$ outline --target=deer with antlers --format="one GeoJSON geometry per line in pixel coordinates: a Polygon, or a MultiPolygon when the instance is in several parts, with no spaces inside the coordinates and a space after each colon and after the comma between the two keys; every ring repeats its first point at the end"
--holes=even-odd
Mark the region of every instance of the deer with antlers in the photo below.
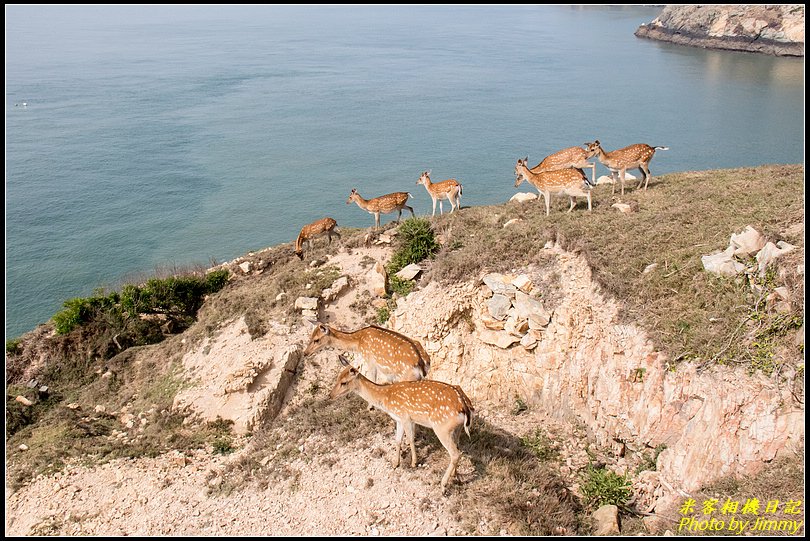
{"type": "Polygon", "coordinates": [[[430,368],[430,358],[420,342],[395,331],[374,325],[367,326],[352,332],[345,332],[323,323],[313,322],[314,326],[308,346],[304,349],[304,355],[307,356],[327,347],[339,348],[361,354],[366,366],[364,371],[369,379],[377,383],[390,383],[402,381],[415,381],[425,378],[430,368]]]}
{"type": "Polygon", "coordinates": [[[572,211],[575,205],[575,197],[586,197],[588,204],[588,211],[592,209],[590,185],[584,172],[580,169],[570,168],[538,173],[532,172],[527,165],[527,158],[518,159],[515,169],[516,180],[515,187],[517,187],[525,180],[536,187],[545,200],[546,216],[550,214],[550,195],[555,194],[564,194],[569,196],[570,206],[568,212],[572,211]]]}
{"type": "Polygon", "coordinates": [[[629,169],[639,169],[643,176],[636,189],[640,188],[643,181],[645,192],[651,175],[649,168],[649,164],[657,150],[670,150],[666,146],[652,146],[645,144],[635,144],[609,152],[603,150],[598,140],[588,144],[588,151],[593,153],[601,163],[611,171],[611,179],[613,183],[612,195],[615,193],[615,176],[617,172],[621,182],[621,194],[624,195],[625,172],[629,169]]]}
{"type": "Polygon", "coordinates": [[[455,179],[449,179],[435,183],[431,183],[430,175],[431,171],[424,171],[421,175],[416,184],[424,185],[432,199],[433,203],[433,217],[435,213],[436,202],[439,201],[440,210],[440,214],[443,214],[443,200],[448,199],[451,205],[451,213],[458,208],[460,210],[460,197],[462,194],[462,185],[455,179]]]}
{"type": "Polygon", "coordinates": [[[367,200],[360,196],[356,189],[352,189],[349,197],[346,203],[354,202],[362,209],[375,216],[375,228],[379,230],[380,224],[380,214],[385,214],[398,212],[397,223],[399,223],[403,209],[409,210],[413,216],[415,216],[412,208],[406,204],[411,194],[407,192],[395,192],[367,200]]]}
{"type": "Polygon", "coordinates": [[[591,143],[585,143],[585,149],[579,146],[575,146],[564,149],[550,155],[543,159],[541,163],[530,169],[533,173],[540,173],[554,171],[569,168],[577,168],[579,169],[592,168],[592,180],[588,183],[593,186],[597,185],[595,176],[596,164],[587,160],[594,155],[595,151],[590,148],[591,143]]]}
{"type": "Polygon", "coordinates": [[[387,385],[379,385],[366,378],[341,355],[338,360],[345,366],[339,375],[330,395],[330,399],[335,399],[350,392],[354,392],[374,407],[385,412],[396,421],[396,455],[393,463],[394,469],[400,465],[402,436],[407,435],[411,453],[411,467],[415,469],[417,461],[414,438],[416,424],[433,429],[438,438],[450,456],[450,462],[441,481],[443,491],[454,476],[461,454],[455,442],[455,430],[462,425],[468,436],[474,410],[470,400],[459,386],[437,381],[427,380],[400,382],[387,385]]]}
{"type": "Polygon", "coordinates": [[[332,217],[326,217],[304,226],[296,239],[294,253],[303,261],[303,243],[306,242],[309,249],[312,250],[312,244],[314,239],[324,236],[328,236],[328,244],[331,244],[333,235],[340,238],[340,234],[337,228],[337,223],[332,217]]]}

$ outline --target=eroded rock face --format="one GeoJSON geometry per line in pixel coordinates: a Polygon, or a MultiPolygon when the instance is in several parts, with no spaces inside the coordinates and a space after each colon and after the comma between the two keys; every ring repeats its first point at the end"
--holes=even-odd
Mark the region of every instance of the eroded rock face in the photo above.
{"type": "Polygon", "coordinates": [[[278,413],[302,355],[303,331],[293,336],[286,327],[275,328],[259,339],[252,339],[244,320],[240,318],[225,326],[217,335],[206,339],[183,357],[182,362],[187,383],[176,396],[174,402],[174,408],[186,408],[208,422],[220,417],[234,422],[233,429],[236,434],[246,434],[266,418],[272,418],[278,413]]]}
{"type": "Polygon", "coordinates": [[[670,5],[665,7],[661,14],[651,22],[640,26],[635,33],[636,36],[696,47],[756,52],[779,56],[804,56],[804,5],[670,5]]]}
{"type": "Polygon", "coordinates": [[[491,333],[506,333],[487,329],[488,299],[493,289],[504,289],[505,280],[459,284],[445,288],[433,283],[401,300],[390,323],[393,329],[422,341],[433,360],[429,378],[460,385],[474,402],[509,405],[516,396],[529,396],[535,405],[562,419],[574,417],[584,422],[592,439],[606,448],[618,441],[632,451],[640,451],[664,444],[667,448],[660,455],[655,479],[649,479],[647,509],[655,509],[655,499],[673,498],[672,486],[689,491],[726,474],[753,474],[766,462],[804,437],[804,411],[789,394],[764,377],[749,376],[742,370],[721,366],[699,373],[688,363],[671,370],[664,355],[657,351],[641,328],[618,324],[616,303],[601,296],[585,259],[555,247],[544,249],[555,256],[552,270],[525,269],[525,274],[537,284],[544,283],[538,272],[553,272],[562,278],[548,326],[533,333],[525,345],[498,344],[491,333]]]}

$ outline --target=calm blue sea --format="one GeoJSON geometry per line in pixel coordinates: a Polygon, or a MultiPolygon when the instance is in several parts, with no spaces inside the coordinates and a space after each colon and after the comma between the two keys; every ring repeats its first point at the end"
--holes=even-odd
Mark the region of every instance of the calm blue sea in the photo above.
{"type": "Polygon", "coordinates": [[[502,203],[514,194],[514,163],[519,156],[536,162],[559,149],[597,139],[609,150],[639,142],[670,147],[651,162],[652,174],[804,161],[804,60],[687,48],[635,38],[633,31],[659,14],[659,7],[422,6],[330,7],[283,6],[63,6],[6,5],[6,337],[13,338],[48,320],[68,298],[91,295],[97,287],[115,288],[128,276],[148,274],[158,268],[225,261],[257,249],[293,240],[302,225],[329,214],[345,227],[370,227],[374,218],[346,200],[352,187],[368,198],[392,191],[411,190],[416,213],[429,214],[432,200],[416,181],[423,170],[432,169],[434,181],[455,176],[464,183],[464,206],[502,203]]]}

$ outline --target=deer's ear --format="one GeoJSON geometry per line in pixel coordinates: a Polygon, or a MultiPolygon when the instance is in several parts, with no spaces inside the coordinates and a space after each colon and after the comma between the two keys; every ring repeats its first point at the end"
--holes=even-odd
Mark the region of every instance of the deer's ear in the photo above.
{"type": "Polygon", "coordinates": [[[330,331],[328,326],[322,323],[317,323],[318,327],[321,332],[326,335],[330,334],[330,331]]]}
{"type": "Polygon", "coordinates": [[[339,355],[338,359],[341,364],[345,366],[350,366],[350,364],[344,355],[340,354],[342,355],[339,355]]]}

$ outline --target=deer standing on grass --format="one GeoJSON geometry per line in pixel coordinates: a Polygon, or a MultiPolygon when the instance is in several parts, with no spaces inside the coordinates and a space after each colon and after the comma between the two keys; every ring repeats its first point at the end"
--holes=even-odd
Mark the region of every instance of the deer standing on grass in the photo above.
{"type": "Polygon", "coordinates": [[[407,192],[395,192],[367,200],[360,196],[356,189],[352,189],[349,197],[346,203],[356,202],[359,207],[375,216],[375,228],[379,230],[380,224],[380,214],[386,214],[398,211],[397,223],[399,223],[403,209],[409,210],[413,216],[415,216],[412,208],[406,204],[411,194],[407,192]]]}
{"type": "Polygon", "coordinates": [[[621,182],[621,194],[624,195],[625,172],[629,169],[639,169],[643,176],[636,189],[640,188],[643,181],[645,192],[651,175],[649,168],[649,164],[657,150],[669,150],[668,146],[652,146],[645,144],[635,144],[609,152],[603,150],[598,140],[588,144],[588,150],[593,152],[597,159],[610,170],[613,185],[612,194],[615,194],[615,176],[617,172],[621,182]]]}
{"type": "Polygon", "coordinates": [[[580,169],[570,168],[538,173],[531,172],[527,165],[527,158],[518,159],[515,169],[516,180],[515,187],[517,187],[525,180],[536,187],[545,200],[546,216],[550,214],[550,195],[555,194],[564,194],[569,196],[570,206],[568,212],[572,211],[575,205],[575,197],[587,197],[589,212],[592,208],[590,185],[584,172],[580,169]]]}
{"type": "Polygon", "coordinates": [[[326,217],[304,226],[301,230],[296,240],[294,253],[303,261],[303,243],[306,242],[311,252],[313,239],[323,236],[328,236],[328,244],[331,244],[333,235],[340,238],[340,234],[337,228],[337,222],[332,218],[326,217]]]}
{"type": "Polygon", "coordinates": [[[329,398],[334,399],[353,391],[372,406],[385,412],[396,421],[396,456],[393,462],[394,469],[400,465],[402,436],[407,435],[411,451],[411,467],[415,468],[417,463],[414,439],[416,424],[432,428],[440,441],[450,455],[450,463],[441,481],[443,491],[454,475],[461,455],[455,441],[455,432],[458,427],[463,425],[468,437],[474,409],[470,400],[459,386],[437,381],[427,380],[393,383],[389,385],[378,385],[366,378],[341,355],[339,360],[345,367],[339,375],[334,387],[329,398]]]}
{"type": "Polygon", "coordinates": [[[585,143],[586,150],[579,146],[575,146],[564,149],[550,155],[543,159],[541,163],[530,169],[533,173],[539,173],[559,170],[573,167],[579,169],[592,168],[592,180],[588,183],[593,186],[597,185],[595,176],[596,164],[587,160],[595,155],[595,150],[591,150],[589,146],[593,143],[585,143]]]}
{"type": "Polygon", "coordinates": [[[310,338],[310,342],[304,351],[305,356],[311,355],[323,348],[332,347],[355,352],[362,355],[366,365],[366,377],[377,383],[392,383],[402,381],[414,381],[424,379],[430,368],[430,358],[420,342],[389,329],[373,325],[368,326],[352,332],[345,332],[323,323],[316,322],[310,338]]]}
{"type": "Polygon", "coordinates": [[[433,216],[435,216],[435,207],[438,199],[440,210],[440,214],[443,214],[443,200],[446,199],[450,201],[451,207],[451,213],[458,208],[460,211],[460,197],[462,194],[462,185],[455,179],[449,179],[436,183],[432,183],[430,177],[430,171],[424,171],[416,184],[424,185],[432,199],[433,203],[433,216]]]}

